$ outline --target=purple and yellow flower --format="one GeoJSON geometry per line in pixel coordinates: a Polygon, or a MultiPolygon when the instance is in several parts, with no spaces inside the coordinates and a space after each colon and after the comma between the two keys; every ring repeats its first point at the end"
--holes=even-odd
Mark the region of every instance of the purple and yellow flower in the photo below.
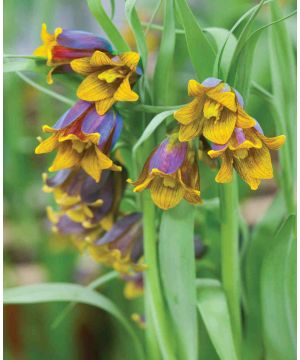
{"type": "Polygon", "coordinates": [[[152,153],[147,160],[141,173],[137,181],[127,180],[135,186],[134,192],[139,192],[146,189],[150,189],[151,196],[154,203],[162,209],[166,210],[176,206],[183,198],[193,204],[197,204],[201,202],[200,193],[200,184],[197,159],[191,144],[187,142],[179,142],[177,134],[173,134],[163,141],[152,153]]]}
{"type": "Polygon", "coordinates": [[[138,76],[142,74],[141,68],[138,65],[141,56],[135,52],[128,52],[112,57],[106,53],[99,51],[95,51],[91,57],[87,57],[71,61],[71,66],[74,71],[86,77],[80,85],[77,91],[77,96],[82,100],[95,102],[97,112],[101,115],[105,114],[113,105],[116,101],[137,101],[140,96],[131,89],[136,81],[138,76]]]}
{"type": "Polygon", "coordinates": [[[239,93],[220,80],[215,78],[209,78],[201,83],[191,79],[188,84],[188,95],[195,97],[192,101],[174,113],[175,119],[180,123],[179,138],[180,141],[188,141],[202,134],[209,141],[219,144],[226,144],[229,140],[233,132],[235,127],[246,129],[255,126],[255,121],[243,109],[243,99],[239,93]]]}
{"type": "Polygon", "coordinates": [[[47,174],[43,174],[44,182],[43,191],[53,193],[56,202],[59,206],[59,210],[55,211],[51,208],[47,209],[49,220],[53,223],[52,230],[62,235],[69,235],[76,244],[82,249],[95,240],[106,231],[110,230],[116,218],[121,198],[125,186],[125,174],[106,170],[104,171],[100,182],[96,182],[81,169],[66,169],[59,171],[53,178],[48,178],[47,174]]]}
{"type": "Polygon", "coordinates": [[[141,214],[137,213],[132,213],[132,214],[121,217],[106,234],[94,242],[89,247],[89,253],[94,259],[106,265],[111,266],[121,273],[125,274],[129,274],[133,272],[140,272],[145,269],[145,265],[143,262],[143,229],[141,219],[141,214]]]}
{"type": "Polygon", "coordinates": [[[95,50],[100,50],[104,52],[111,53],[112,51],[112,45],[105,39],[88,32],[58,28],[56,28],[53,34],[48,33],[46,24],[43,22],[41,32],[41,39],[43,44],[36,49],[33,54],[37,56],[47,57],[47,65],[52,67],[48,74],[47,79],[49,84],[53,84],[52,74],[55,72],[73,71],[69,65],[72,60],[80,58],[92,56],[95,50]]]}
{"type": "Polygon", "coordinates": [[[82,101],[78,101],[75,105],[64,114],[56,123],[53,127],[43,126],[43,131],[52,134],[49,138],[41,142],[35,149],[35,154],[49,153],[57,148],[57,154],[49,170],[51,172],[74,167],[80,167],[97,182],[99,182],[103,169],[109,169],[115,171],[121,171],[120,166],[115,165],[112,160],[107,155],[119,137],[122,127],[122,119],[115,111],[110,111],[101,117],[96,111],[93,103],[82,101]]]}
{"type": "Polygon", "coordinates": [[[257,121],[256,124],[252,129],[246,129],[236,128],[228,142],[224,145],[212,144],[212,149],[208,153],[211,158],[221,157],[221,166],[215,180],[220,183],[227,183],[232,181],[233,167],[238,172],[241,177],[250,187],[253,191],[257,189],[262,179],[269,179],[273,178],[273,170],[271,158],[269,150],[278,150],[286,140],[284,135],[269,138],[265,136],[257,121]]]}
{"type": "Polygon", "coordinates": [[[124,292],[124,296],[128,299],[134,299],[143,295],[144,293],[144,277],[142,272],[132,274],[128,275],[124,275],[122,278],[125,282],[124,292]]]}

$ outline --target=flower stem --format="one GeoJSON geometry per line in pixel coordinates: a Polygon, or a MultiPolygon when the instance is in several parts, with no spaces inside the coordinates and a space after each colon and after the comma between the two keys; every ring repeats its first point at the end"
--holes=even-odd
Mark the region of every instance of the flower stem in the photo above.
{"type": "Polygon", "coordinates": [[[220,185],[220,199],[221,221],[221,267],[223,287],[227,298],[230,315],[236,350],[239,359],[241,340],[241,324],[240,301],[240,269],[239,258],[238,227],[239,215],[238,210],[237,187],[235,176],[234,179],[230,184],[224,184],[220,185]]]}
{"type": "Polygon", "coordinates": [[[156,338],[158,339],[159,345],[163,358],[167,360],[172,360],[176,358],[173,351],[174,347],[172,341],[170,327],[168,324],[167,314],[164,301],[162,294],[159,274],[157,252],[157,239],[155,223],[155,207],[148,192],[144,192],[142,195],[144,230],[144,251],[145,261],[148,267],[145,272],[146,288],[146,294],[156,333],[156,338]]]}

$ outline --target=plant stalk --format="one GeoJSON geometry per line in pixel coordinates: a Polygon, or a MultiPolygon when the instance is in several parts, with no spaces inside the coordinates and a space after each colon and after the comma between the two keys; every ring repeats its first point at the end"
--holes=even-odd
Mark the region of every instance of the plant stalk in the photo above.
{"type": "Polygon", "coordinates": [[[231,321],[237,355],[240,359],[241,333],[241,323],[240,300],[240,274],[239,251],[239,239],[238,235],[239,217],[237,189],[237,185],[235,175],[232,183],[220,185],[221,237],[221,261],[222,283],[227,299],[231,321]]]}

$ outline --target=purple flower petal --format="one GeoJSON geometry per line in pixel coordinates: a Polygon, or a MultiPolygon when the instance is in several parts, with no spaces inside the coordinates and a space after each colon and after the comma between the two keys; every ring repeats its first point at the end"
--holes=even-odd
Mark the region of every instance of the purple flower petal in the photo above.
{"type": "Polygon", "coordinates": [[[257,131],[263,135],[264,135],[264,133],[259,123],[257,122],[259,121],[256,121],[256,125],[254,127],[257,131]]]}
{"type": "Polygon", "coordinates": [[[150,160],[149,167],[149,173],[154,169],[158,169],[166,174],[171,174],[178,170],[182,164],[185,158],[187,150],[187,143],[185,142],[180,143],[179,141],[174,144],[170,144],[170,138],[167,138],[161,143],[152,156],[150,160]]]}
{"type": "Polygon", "coordinates": [[[58,44],[65,47],[75,49],[83,49],[87,50],[91,49],[98,50],[105,50],[112,53],[112,46],[109,41],[101,37],[88,32],[73,30],[64,29],[61,34],[58,35],[57,40],[58,44]]]}
{"type": "Polygon", "coordinates": [[[109,243],[110,243],[116,240],[122,235],[127,232],[130,227],[135,223],[140,220],[142,214],[138,213],[134,213],[123,217],[116,222],[113,226],[110,231],[109,231],[101,238],[95,242],[95,245],[103,245],[109,243]]]}
{"type": "Polygon", "coordinates": [[[238,102],[241,107],[244,108],[244,102],[243,98],[239,92],[235,89],[233,89],[234,92],[236,96],[238,102]]]}
{"type": "Polygon", "coordinates": [[[66,127],[72,123],[87,111],[88,108],[92,106],[92,103],[81,100],[79,100],[73,107],[63,114],[61,118],[57,121],[53,127],[54,129],[58,130],[66,127]]]}
{"type": "Polygon", "coordinates": [[[205,79],[202,83],[203,86],[208,87],[214,87],[221,83],[222,81],[222,80],[215,78],[212,77],[205,79]]]}
{"type": "Polygon", "coordinates": [[[228,144],[221,145],[213,143],[211,143],[211,146],[212,150],[218,151],[221,150],[225,149],[228,145],[228,144]]]}
{"type": "Polygon", "coordinates": [[[57,172],[56,175],[51,178],[50,178],[45,181],[47,186],[52,187],[52,188],[57,187],[61,185],[65,182],[69,175],[70,175],[71,171],[70,169],[65,169],[57,172]]]}
{"type": "Polygon", "coordinates": [[[116,116],[116,124],[112,141],[112,149],[118,140],[121,134],[123,126],[123,120],[121,116],[117,113],[116,116]]]}
{"type": "Polygon", "coordinates": [[[116,118],[114,112],[110,111],[104,115],[99,115],[96,111],[94,107],[86,116],[82,124],[81,130],[86,133],[100,133],[100,139],[99,144],[100,148],[105,145],[109,137],[114,129],[116,125],[116,118]]]}
{"type": "Polygon", "coordinates": [[[243,129],[239,128],[235,128],[235,130],[234,130],[238,144],[239,145],[240,145],[246,141],[245,135],[244,134],[243,129]]]}
{"type": "Polygon", "coordinates": [[[98,183],[92,178],[89,176],[87,176],[82,184],[80,191],[80,196],[82,201],[86,203],[92,203],[99,199],[105,200],[103,199],[106,193],[108,193],[108,198],[113,198],[112,193],[113,188],[111,184],[112,182],[112,175],[111,171],[103,171],[100,182],[98,183]]]}
{"type": "Polygon", "coordinates": [[[56,226],[61,234],[79,234],[84,232],[85,230],[85,228],[79,223],[72,221],[67,215],[63,215],[59,220],[56,226]]]}

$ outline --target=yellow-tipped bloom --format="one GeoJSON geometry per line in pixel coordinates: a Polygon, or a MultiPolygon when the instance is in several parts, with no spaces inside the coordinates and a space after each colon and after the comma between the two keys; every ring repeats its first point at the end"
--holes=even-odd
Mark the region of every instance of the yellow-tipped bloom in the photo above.
{"type": "Polygon", "coordinates": [[[200,83],[194,80],[190,80],[188,86],[188,92],[189,96],[193,96],[194,100],[183,107],[174,113],[175,119],[180,123],[179,138],[180,141],[189,141],[202,134],[208,140],[218,144],[224,144],[228,142],[233,132],[235,127],[248,128],[255,126],[255,120],[250,117],[243,109],[243,100],[239,93],[220,80],[213,78],[207,78],[204,82],[200,83]]]}
{"type": "Polygon", "coordinates": [[[140,58],[139,54],[135,52],[128,52],[112,57],[105,53],[97,50],[92,56],[71,61],[71,66],[74,71],[86,77],[80,85],[77,91],[77,96],[83,100],[95,102],[97,112],[101,115],[105,114],[112,106],[116,101],[137,101],[139,97],[131,88],[135,82],[137,78],[142,72],[138,65],[140,58]]]}
{"type": "Polygon", "coordinates": [[[119,137],[122,125],[122,120],[120,116],[112,111],[109,112],[102,117],[96,112],[93,104],[83,101],[79,101],[76,105],[64,114],[58,121],[53,128],[45,125],[42,131],[53,134],[49,138],[41,142],[35,150],[35,154],[47,153],[57,149],[57,154],[49,170],[51,172],[73,167],[82,167],[86,173],[92,177],[96,182],[100,181],[102,171],[105,169],[110,169],[114,171],[121,171],[120,167],[114,164],[112,160],[107,155],[111,148],[119,137]]]}
{"type": "Polygon", "coordinates": [[[215,179],[218,183],[227,183],[232,181],[233,167],[234,167],[241,177],[250,187],[253,191],[257,189],[262,179],[269,179],[273,178],[273,168],[269,149],[274,150],[278,150],[285,141],[285,135],[269,138],[264,135],[261,128],[257,122],[256,126],[250,129],[244,129],[236,128],[228,143],[224,145],[220,145],[212,144],[212,149],[208,153],[211,158],[215,158],[220,157],[222,162],[220,169],[215,179]]]}
{"type": "Polygon", "coordinates": [[[55,72],[67,72],[72,71],[69,65],[72,60],[85,57],[91,56],[95,50],[105,51],[108,53],[112,53],[112,46],[106,39],[87,32],[75,30],[63,29],[59,27],[55,29],[53,34],[48,33],[46,24],[43,22],[40,36],[43,44],[36,49],[33,54],[36,56],[46,57],[48,66],[52,67],[47,76],[47,81],[49,84],[53,84],[52,74],[55,72]]]}
{"type": "Polygon", "coordinates": [[[193,204],[201,203],[200,194],[200,186],[197,159],[194,151],[189,143],[178,142],[176,133],[163,141],[154,151],[147,160],[140,176],[138,180],[134,182],[127,180],[135,186],[134,192],[139,192],[146,189],[150,189],[152,199],[155,204],[162,209],[166,210],[175,207],[183,198],[193,204]]]}

